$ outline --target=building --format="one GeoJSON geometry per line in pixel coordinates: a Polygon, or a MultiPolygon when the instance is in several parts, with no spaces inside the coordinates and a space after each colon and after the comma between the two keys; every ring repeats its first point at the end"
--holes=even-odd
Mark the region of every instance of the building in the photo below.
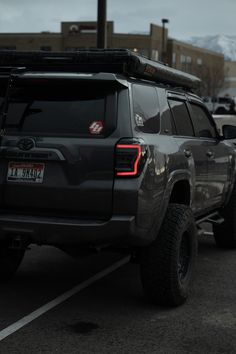
{"type": "MultiPolygon", "coordinates": [[[[0,49],[23,50],[39,50],[66,51],[90,48],[96,48],[96,42],[97,22],[89,22],[61,22],[61,32],[59,33],[44,32],[38,33],[0,33],[0,49]]],[[[162,27],[157,25],[151,24],[149,33],[145,34],[132,34],[114,33],[114,22],[108,20],[107,25],[107,48],[126,48],[137,51],[148,57],[157,60],[160,56],[162,45],[162,27]]],[[[168,30],[165,28],[165,39],[168,35],[168,30]]]]}
{"type": "Polygon", "coordinates": [[[42,33],[0,33],[0,49],[19,50],[49,50],[62,51],[61,41],[62,43],[62,37],[61,33],[40,32],[42,33]]]}
{"type": "Polygon", "coordinates": [[[216,96],[224,84],[224,55],[222,54],[194,46],[190,44],[172,39],[168,39],[167,46],[167,55],[166,60],[169,65],[175,68],[189,73],[197,76],[202,79],[202,84],[201,89],[199,93],[203,96],[216,96]]]}
{"type": "MultiPolygon", "coordinates": [[[[114,22],[107,22],[107,48],[127,48],[141,53],[150,58],[158,60],[161,51],[162,41],[162,27],[150,23],[150,31],[146,34],[132,34],[114,33],[114,22]]],[[[62,50],[74,50],[84,48],[96,48],[96,38],[97,26],[96,22],[77,22],[73,23],[69,22],[61,22],[61,34],[63,39],[62,46],[62,50]]],[[[166,39],[169,31],[166,28],[165,31],[166,39]]]]}
{"type": "Polygon", "coordinates": [[[216,65],[221,66],[223,69],[224,63],[224,58],[223,54],[221,54],[208,50],[198,47],[192,45],[187,43],[178,41],[173,39],[168,39],[167,52],[167,61],[169,65],[177,69],[185,71],[191,73],[199,72],[201,68],[207,65],[211,66],[216,65]]]}
{"type": "MultiPolygon", "coordinates": [[[[215,95],[219,87],[223,85],[224,77],[224,59],[223,55],[187,44],[173,39],[168,39],[168,29],[158,25],[150,24],[150,28],[148,33],[134,33],[128,34],[114,32],[114,22],[108,20],[107,25],[107,48],[126,48],[140,53],[154,60],[164,59],[170,66],[198,76],[203,80],[203,85],[200,93],[206,95],[215,95]],[[164,43],[161,42],[164,37],[164,43]]],[[[95,21],[91,22],[78,22],[61,22],[61,33],[42,32],[40,33],[0,33],[0,49],[26,50],[71,51],[81,49],[96,48],[97,36],[97,24],[95,21]]]]}
{"type": "Polygon", "coordinates": [[[220,95],[225,96],[229,96],[236,97],[236,61],[225,61],[225,81],[223,89],[221,90],[220,95]]]}

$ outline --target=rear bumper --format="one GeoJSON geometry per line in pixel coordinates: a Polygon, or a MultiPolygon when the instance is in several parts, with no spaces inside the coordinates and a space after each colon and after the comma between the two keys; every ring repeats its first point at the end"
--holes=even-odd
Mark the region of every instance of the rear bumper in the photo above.
{"type": "Polygon", "coordinates": [[[48,245],[61,246],[65,245],[70,246],[76,245],[89,246],[110,245],[120,241],[124,244],[129,244],[130,239],[132,244],[137,242],[134,241],[140,232],[136,229],[134,216],[115,216],[106,222],[86,220],[80,220],[56,218],[50,218],[20,215],[1,214],[0,217],[0,240],[13,239],[16,237],[20,237],[27,244],[33,243],[41,245],[48,245]]]}

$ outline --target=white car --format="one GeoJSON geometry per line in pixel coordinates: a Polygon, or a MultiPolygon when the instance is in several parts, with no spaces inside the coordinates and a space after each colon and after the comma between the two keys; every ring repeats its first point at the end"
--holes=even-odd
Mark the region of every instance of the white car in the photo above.
{"type": "Polygon", "coordinates": [[[220,97],[203,97],[203,101],[211,113],[218,115],[232,114],[236,114],[236,97],[222,97],[218,96],[220,97]]]}
{"type": "Polygon", "coordinates": [[[223,134],[222,130],[222,126],[225,125],[235,125],[236,127],[236,115],[228,114],[213,114],[213,117],[216,123],[218,130],[221,136],[223,134]]]}

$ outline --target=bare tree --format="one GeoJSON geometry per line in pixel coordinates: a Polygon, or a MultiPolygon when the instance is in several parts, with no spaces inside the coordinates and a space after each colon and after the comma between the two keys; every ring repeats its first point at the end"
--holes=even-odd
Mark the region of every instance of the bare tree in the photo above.
{"type": "Polygon", "coordinates": [[[200,78],[202,82],[201,83],[198,94],[201,96],[209,96],[213,97],[217,96],[219,92],[222,88],[224,86],[225,80],[224,68],[223,68],[221,63],[216,63],[212,64],[199,65],[197,65],[193,68],[194,74],[200,78]]]}

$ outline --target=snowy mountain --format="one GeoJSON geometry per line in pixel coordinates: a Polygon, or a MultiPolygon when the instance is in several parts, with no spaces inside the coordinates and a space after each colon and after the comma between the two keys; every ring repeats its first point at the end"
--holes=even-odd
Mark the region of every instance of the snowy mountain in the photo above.
{"type": "Polygon", "coordinates": [[[224,54],[226,60],[229,60],[236,61],[236,36],[218,35],[214,36],[196,37],[191,38],[188,42],[193,45],[203,48],[207,49],[224,54]]]}

